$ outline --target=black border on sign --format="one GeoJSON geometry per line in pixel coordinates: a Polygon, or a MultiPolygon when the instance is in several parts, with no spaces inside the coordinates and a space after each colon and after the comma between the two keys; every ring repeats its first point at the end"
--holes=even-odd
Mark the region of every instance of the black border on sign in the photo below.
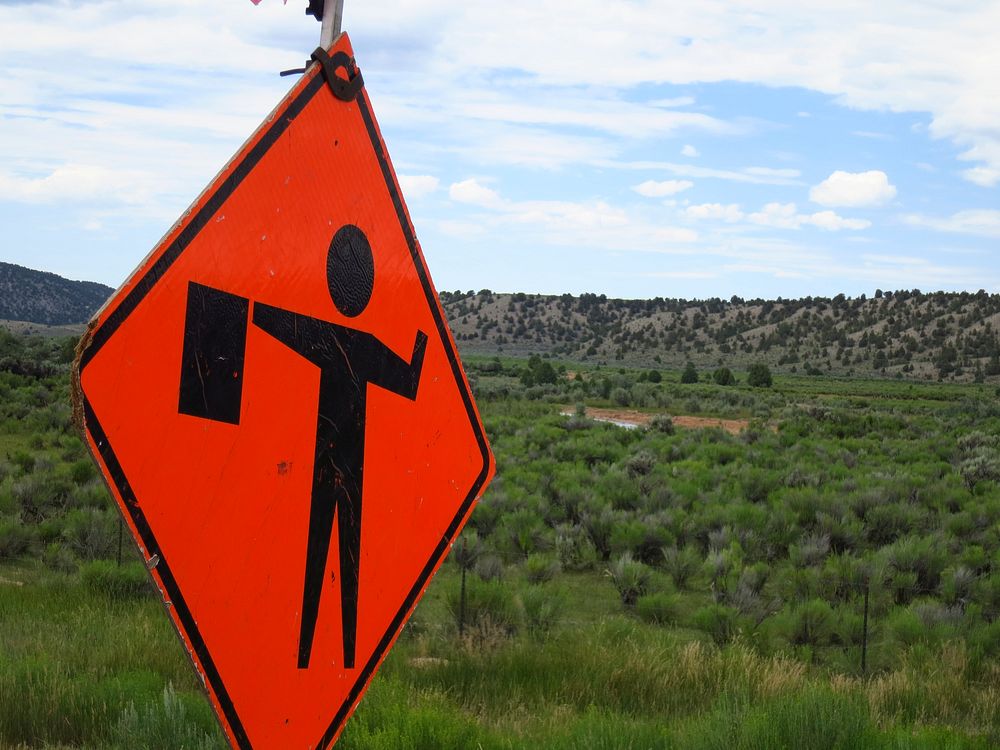
{"type": "MultiPolygon", "coordinates": [[[[252,745],[182,593],[109,440],[82,387],[83,371],[167,271],[318,92],[327,88],[323,76],[316,74],[276,117],[274,122],[215,190],[199,210],[93,334],[91,342],[80,358],[80,387],[83,398],[85,424],[150,558],[160,557],[155,567],[167,597],[195,653],[235,739],[242,750],[252,750],[252,745]]],[[[336,737],[429,579],[451,544],[462,522],[485,483],[489,472],[490,452],[443,315],[424,265],[363,86],[356,100],[406,241],[483,459],[482,469],[407,596],[318,743],[317,747],[326,747],[336,737]]]]}

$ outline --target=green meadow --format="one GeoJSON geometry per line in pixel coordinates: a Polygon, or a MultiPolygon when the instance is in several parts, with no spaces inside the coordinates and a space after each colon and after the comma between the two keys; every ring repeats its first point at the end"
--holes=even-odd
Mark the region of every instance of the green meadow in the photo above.
{"type": "MultiPolygon", "coordinates": [[[[748,385],[748,373],[680,372],[576,365],[535,359],[473,358],[466,364],[498,463],[497,477],[343,734],[337,748],[635,748],[880,748],[988,748],[1000,746],[1000,412],[995,386],[774,375],[772,385],[748,385]],[[632,430],[590,418],[595,407],[643,425],[632,430]],[[720,418],[739,422],[731,432],[705,424],[720,418]]],[[[71,422],[68,389],[71,342],[0,334],[0,748],[220,748],[226,746],[199,684],[128,539],[119,547],[121,522],[71,422]]]]}

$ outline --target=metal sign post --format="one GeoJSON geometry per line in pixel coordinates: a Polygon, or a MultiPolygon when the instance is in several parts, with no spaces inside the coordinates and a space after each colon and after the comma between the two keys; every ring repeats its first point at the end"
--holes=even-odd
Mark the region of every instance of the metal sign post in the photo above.
{"type": "Polygon", "coordinates": [[[328,49],[332,42],[341,32],[343,9],[344,0],[326,0],[323,11],[320,42],[320,46],[324,49],[328,49]]]}
{"type": "MultiPolygon", "coordinates": [[[[306,11],[306,15],[311,15],[321,22],[320,48],[325,51],[341,33],[344,0],[332,0],[328,2],[324,0],[309,0],[309,5],[306,11]]],[[[304,74],[313,61],[309,59],[304,67],[280,71],[281,76],[304,74]]]]}

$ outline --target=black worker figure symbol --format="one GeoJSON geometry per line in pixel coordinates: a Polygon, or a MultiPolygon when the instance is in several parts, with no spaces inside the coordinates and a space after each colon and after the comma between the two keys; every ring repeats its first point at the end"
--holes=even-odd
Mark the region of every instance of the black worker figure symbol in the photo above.
{"type": "MultiPolygon", "coordinates": [[[[334,521],[338,528],[339,571],[344,667],[354,669],[355,661],[361,536],[367,388],[370,384],[415,401],[428,337],[418,329],[409,363],[401,358],[372,334],[262,303],[253,302],[252,323],[320,369],[320,379],[313,472],[306,551],[297,667],[303,669],[309,666],[334,521]]],[[[192,283],[189,288],[179,412],[238,424],[247,314],[250,300],[192,283]],[[213,392],[216,371],[223,371],[213,392]]],[[[330,245],[326,271],[330,295],[338,311],[348,317],[358,317],[368,306],[374,285],[374,263],[369,241],[360,228],[349,224],[337,231],[330,245]]]]}

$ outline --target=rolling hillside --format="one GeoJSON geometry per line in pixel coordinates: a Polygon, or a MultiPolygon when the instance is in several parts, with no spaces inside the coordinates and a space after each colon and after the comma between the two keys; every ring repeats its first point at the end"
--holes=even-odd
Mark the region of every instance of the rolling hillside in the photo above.
{"type": "Polygon", "coordinates": [[[85,323],[106,300],[113,291],[110,287],[93,282],[69,280],[52,273],[38,271],[0,261],[0,320],[16,321],[53,326],[85,323]]]}
{"type": "MultiPolygon", "coordinates": [[[[873,296],[763,300],[728,299],[688,300],[678,299],[622,300],[594,294],[552,296],[484,291],[441,292],[446,314],[462,352],[473,354],[545,355],[572,361],[681,368],[689,360],[702,370],[724,366],[740,369],[761,361],[781,372],[964,381],[1000,379],[1000,294],[876,290],[873,296]]],[[[56,275],[0,262],[0,320],[28,322],[6,327],[21,330],[45,326],[71,326],[85,323],[114,290],[101,284],[68,280],[56,275]]],[[[55,333],[79,332],[56,328],[55,333]]]]}
{"type": "Polygon", "coordinates": [[[677,368],[692,360],[699,368],[729,367],[744,368],[754,362],[765,362],[780,371],[800,373],[958,380],[993,379],[1000,376],[1000,295],[977,293],[923,293],[918,290],[878,291],[871,297],[806,298],[795,300],[683,300],[679,299],[621,300],[594,294],[551,296],[481,292],[447,292],[440,295],[461,350],[468,353],[545,354],[573,361],[634,364],[677,368]]]}

